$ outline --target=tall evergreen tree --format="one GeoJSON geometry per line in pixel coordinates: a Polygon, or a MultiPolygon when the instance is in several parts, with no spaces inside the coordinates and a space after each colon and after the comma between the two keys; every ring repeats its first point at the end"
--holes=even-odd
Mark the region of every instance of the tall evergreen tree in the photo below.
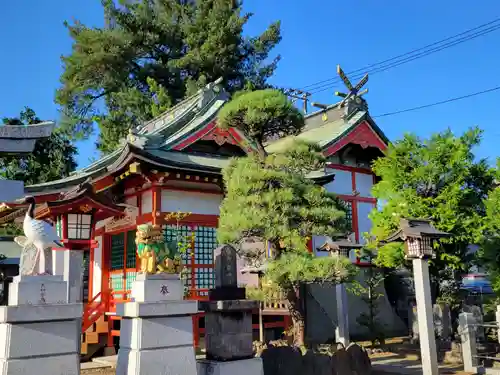
{"type": "MultiPolygon", "coordinates": [[[[15,155],[9,154],[0,156],[0,178],[23,181],[25,185],[29,185],[46,182],[66,177],[76,168],[77,164],[75,158],[77,154],[77,150],[67,138],[59,132],[55,132],[48,138],[37,140],[33,152],[25,155],[15,155]]],[[[2,123],[10,125],[27,126],[42,122],[31,108],[26,107],[17,118],[4,118],[2,123]]]]}
{"type": "Polygon", "coordinates": [[[273,24],[259,36],[249,37],[243,35],[243,29],[252,14],[242,12],[242,2],[238,0],[143,0],[131,2],[120,2],[119,6],[112,0],[102,0],[108,26],[103,28],[89,27],[77,22],[67,26],[73,41],[73,49],[70,55],[63,57],[64,71],[61,77],[61,86],[57,93],[56,101],[61,105],[66,129],[77,136],[86,137],[93,131],[93,124],[97,122],[100,132],[97,147],[104,152],[109,152],[116,148],[121,137],[125,136],[129,129],[167,109],[206,84],[222,77],[227,90],[233,92],[245,87],[262,88],[275,70],[279,57],[268,60],[270,52],[281,39],[279,21],[273,24]]]}
{"type": "MultiPolygon", "coordinates": [[[[377,240],[382,240],[399,226],[400,217],[411,217],[431,219],[436,228],[451,234],[451,238],[443,240],[430,269],[435,295],[447,299],[451,302],[456,298],[463,273],[468,271],[474,256],[470,251],[470,245],[479,243],[482,237],[486,212],[484,201],[494,185],[494,173],[485,160],[476,161],[472,149],[480,144],[481,130],[471,129],[459,137],[454,136],[450,130],[432,135],[429,139],[423,140],[413,135],[405,135],[403,139],[389,146],[386,156],[375,160],[373,170],[381,179],[373,188],[374,197],[385,203],[382,208],[372,212],[371,217],[373,223],[372,234],[377,240]]],[[[387,267],[405,266],[402,246],[398,244],[389,244],[379,249],[377,260],[380,265],[387,267]]]]}

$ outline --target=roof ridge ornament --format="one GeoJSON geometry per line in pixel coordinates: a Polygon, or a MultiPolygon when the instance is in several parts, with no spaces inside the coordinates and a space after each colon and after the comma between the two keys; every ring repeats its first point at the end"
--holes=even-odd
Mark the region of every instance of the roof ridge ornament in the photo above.
{"type": "Polygon", "coordinates": [[[335,95],[343,98],[339,104],[339,108],[344,108],[344,113],[342,117],[346,119],[350,117],[354,114],[359,111],[367,111],[368,109],[367,102],[361,97],[368,92],[368,89],[361,90],[368,81],[369,76],[366,74],[361,78],[357,84],[353,86],[352,84],[340,66],[341,65],[337,65],[337,73],[348,90],[348,94],[336,91],[335,95]]]}
{"type": "Polygon", "coordinates": [[[220,77],[214,81],[209,83],[199,91],[201,94],[198,104],[198,110],[200,110],[204,107],[217,96],[221,94],[224,90],[221,84],[224,78],[220,77]]]}

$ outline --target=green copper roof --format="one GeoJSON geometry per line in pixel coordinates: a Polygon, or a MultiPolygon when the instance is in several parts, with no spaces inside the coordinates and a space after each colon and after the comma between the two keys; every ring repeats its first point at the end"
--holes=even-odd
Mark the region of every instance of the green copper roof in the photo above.
{"type": "Polygon", "coordinates": [[[154,158],[164,160],[166,166],[183,167],[194,170],[200,171],[209,170],[218,172],[223,168],[229,164],[229,158],[219,157],[201,154],[190,154],[177,151],[153,150],[148,150],[147,154],[154,158]]]}
{"type": "Polygon", "coordinates": [[[316,144],[322,147],[326,147],[329,144],[334,142],[345,133],[356,126],[361,120],[365,116],[366,112],[359,112],[347,121],[340,119],[335,120],[318,127],[307,130],[296,136],[285,137],[266,146],[266,151],[271,153],[282,152],[296,139],[316,144]]]}
{"type": "MultiPolygon", "coordinates": [[[[172,150],[174,147],[205,127],[209,123],[215,120],[219,109],[229,100],[229,96],[222,88],[218,81],[198,91],[195,95],[189,97],[161,115],[134,130],[123,140],[120,148],[72,174],[66,178],[50,182],[26,187],[26,192],[56,192],[81,183],[89,178],[96,178],[114,172],[114,168],[121,168],[129,161],[131,152],[142,159],[164,167],[206,172],[211,173],[219,173],[229,162],[228,158],[211,155],[187,153],[172,150]]],[[[271,153],[284,151],[294,139],[300,139],[326,147],[339,139],[362,121],[366,119],[385,141],[387,139],[365,111],[359,111],[355,113],[347,120],[342,119],[338,105],[328,106],[327,112],[319,111],[305,117],[306,123],[303,133],[297,136],[285,137],[266,146],[266,150],[271,153]],[[325,112],[331,120],[323,123],[322,117],[325,112]]],[[[322,172],[316,172],[308,177],[317,180],[323,180],[331,177],[322,172]]]]}

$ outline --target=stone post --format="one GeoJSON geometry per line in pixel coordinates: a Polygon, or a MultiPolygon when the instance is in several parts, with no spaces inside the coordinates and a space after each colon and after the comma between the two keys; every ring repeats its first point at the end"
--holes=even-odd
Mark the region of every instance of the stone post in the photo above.
{"type": "Polygon", "coordinates": [[[63,273],[64,279],[67,283],[67,298],[70,303],[77,302],[82,302],[83,266],[83,250],[72,250],[67,249],[63,250],[64,254],[64,269],[63,273]]]}
{"type": "Polygon", "coordinates": [[[22,276],[15,277],[9,288],[8,306],[0,306],[0,371],[1,375],[24,375],[39,374],[62,375],[80,375],[80,350],[82,303],[67,303],[66,294],[67,284],[61,276],[22,276]]]}
{"type": "Polygon", "coordinates": [[[349,314],[348,307],[347,294],[345,284],[337,284],[336,287],[336,295],[337,317],[337,326],[335,332],[336,342],[342,343],[346,349],[350,342],[348,315],[349,314]]]}
{"type": "Polygon", "coordinates": [[[477,354],[475,325],[475,320],[472,313],[461,313],[459,316],[459,331],[461,336],[462,354],[463,358],[464,370],[465,371],[476,373],[477,369],[477,358],[475,357],[477,354]]]}
{"type": "Polygon", "coordinates": [[[245,289],[237,287],[236,251],[232,246],[224,245],[214,251],[216,276],[215,288],[209,292],[209,301],[202,304],[206,313],[205,324],[206,359],[199,362],[199,375],[263,375],[262,359],[254,357],[253,346],[252,313],[258,309],[259,305],[257,301],[245,300],[245,289]]]}
{"type": "Polygon", "coordinates": [[[497,305],[496,313],[495,314],[497,326],[497,339],[500,344],[500,305],[497,305]]]}
{"type": "Polygon", "coordinates": [[[195,375],[197,371],[195,353],[193,345],[193,328],[192,315],[198,313],[198,301],[183,300],[184,293],[182,281],[178,275],[163,274],[151,275],[139,274],[133,283],[131,292],[133,301],[117,305],[117,315],[122,317],[121,324],[120,347],[118,354],[116,375],[195,375]]]}
{"type": "Polygon", "coordinates": [[[438,368],[437,353],[433,319],[433,314],[431,298],[429,270],[428,259],[413,259],[414,280],[417,305],[417,314],[419,330],[419,338],[421,351],[422,365],[423,373],[427,375],[438,375],[438,368]]]}

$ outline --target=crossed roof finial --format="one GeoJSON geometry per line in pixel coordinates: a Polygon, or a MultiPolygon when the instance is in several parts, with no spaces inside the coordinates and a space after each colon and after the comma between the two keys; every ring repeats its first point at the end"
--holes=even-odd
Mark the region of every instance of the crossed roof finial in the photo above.
{"type": "Polygon", "coordinates": [[[368,89],[360,90],[368,81],[368,74],[365,74],[357,84],[354,87],[344,72],[338,64],[337,66],[337,72],[343,82],[348,90],[348,93],[335,92],[335,95],[343,98],[340,103],[340,107],[343,107],[349,99],[362,96],[368,92],[368,89]]]}

